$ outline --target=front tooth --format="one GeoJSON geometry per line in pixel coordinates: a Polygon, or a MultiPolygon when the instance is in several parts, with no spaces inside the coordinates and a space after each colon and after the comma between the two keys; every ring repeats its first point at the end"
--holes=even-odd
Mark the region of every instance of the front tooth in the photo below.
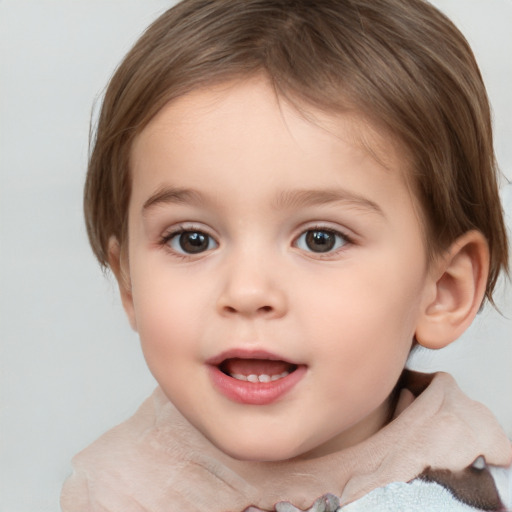
{"type": "Polygon", "coordinates": [[[270,376],[265,374],[260,375],[252,374],[247,376],[240,374],[232,374],[231,377],[238,380],[251,382],[252,383],[262,382],[263,383],[272,382],[280,379],[285,377],[290,374],[287,370],[282,373],[277,375],[270,376]]]}
{"type": "Polygon", "coordinates": [[[291,372],[285,371],[283,373],[276,375],[275,375],[271,377],[271,381],[275,381],[283,378],[287,376],[291,372]]]}

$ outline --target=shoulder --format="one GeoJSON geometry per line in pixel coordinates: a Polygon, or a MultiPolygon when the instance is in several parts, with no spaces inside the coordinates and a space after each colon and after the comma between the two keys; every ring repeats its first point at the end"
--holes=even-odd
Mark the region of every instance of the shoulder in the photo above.
{"type": "MultiPolygon", "coordinates": [[[[484,503],[489,496],[488,490],[470,487],[478,482],[464,482],[460,489],[455,493],[449,486],[435,481],[418,478],[409,482],[396,482],[374,489],[362,497],[344,506],[340,506],[340,499],[332,494],[327,494],[318,498],[306,512],[395,512],[400,509],[409,512],[486,512],[502,510],[512,510],[512,466],[506,468],[491,467],[487,468],[491,479],[495,484],[494,491],[498,491],[501,501],[484,503]],[[473,498],[471,504],[466,496],[461,496],[460,490],[470,488],[473,498]]],[[[287,502],[281,502],[276,504],[274,512],[301,512],[302,510],[287,502]]],[[[249,507],[243,512],[264,512],[256,507],[249,507]]],[[[481,467],[474,471],[482,471],[481,467]]]]}
{"type": "Polygon", "coordinates": [[[512,508],[511,498],[512,478],[512,466],[502,467],[487,465],[483,457],[478,457],[474,463],[462,471],[454,471],[428,468],[418,477],[419,481],[438,484],[448,490],[454,498],[478,510],[500,510],[512,508]]]}
{"type": "Polygon", "coordinates": [[[146,510],[165,510],[156,507],[156,489],[160,486],[164,486],[163,478],[169,478],[172,471],[178,471],[169,464],[169,459],[162,451],[158,441],[159,431],[159,423],[161,414],[158,390],[146,400],[132,417],[107,432],[72,459],[73,472],[63,485],[61,496],[61,507],[63,512],[82,512],[91,511],[112,512],[120,510],[127,512],[146,510]]]}
{"type": "Polygon", "coordinates": [[[508,468],[491,466],[489,468],[495,483],[497,490],[499,494],[504,507],[507,510],[512,510],[512,464],[508,468]]]}
{"type": "MultiPolygon", "coordinates": [[[[332,495],[325,495],[316,500],[312,506],[305,512],[395,512],[399,510],[407,510],[407,512],[485,512],[510,509],[506,503],[490,508],[486,505],[468,504],[456,498],[451,490],[436,482],[417,479],[410,482],[395,482],[373,490],[357,500],[341,507],[339,499],[332,495]]],[[[300,512],[300,510],[289,503],[282,502],[276,505],[275,512],[300,512]]],[[[504,478],[503,483],[510,485],[512,473],[512,468],[500,468],[500,478],[504,478]]],[[[251,507],[243,512],[264,512],[257,508],[251,507]]]]}
{"type": "Polygon", "coordinates": [[[380,512],[393,512],[397,510],[406,510],[410,512],[436,512],[440,511],[461,512],[512,510],[512,465],[508,467],[485,466],[478,460],[476,467],[472,466],[464,472],[457,474],[447,471],[438,471],[436,478],[429,478],[421,477],[408,483],[402,482],[396,482],[374,490],[358,500],[338,509],[337,512],[368,512],[372,510],[380,512]]]}
{"type": "Polygon", "coordinates": [[[236,502],[245,489],[242,484],[239,494],[230,484],[240,484],[236,478],[215,466],[216,462],[206,455],[196,433],[189,428],[188,424],[158,387],[154,394],[148,398],[131,418],[110,430],[72,459],[73,473],[64,484],[61,495],[61,512],[139,512],[143,511],[166,512],[171,509],[192,512],[200,512],[211,509],[212,500],[229,497],[236,502]],[[220,489],[219,482],[226,484],[220,489]]]}
{"type": "Polygon", "coordinates": [[[368,512],[372,510],[382,512],[394,512],[398,510],[406,510],[410,512],[436,512],[440,511],[453,512],[475,512],[475,510],[486,510],[471,506],[456,499],[450,491],[438,483],[415,480],[409,483],[398,482],[376,489],[357,501],[341,508],[338,512],[368,512]]]}
{"type": "MultiPolygon", "coordinates": [[[[74,457],[72,461],[73,472],[64,483],[61,494],[61,507],[64,512],[78,512],[98,510],[104,511],[111,510],[107,504],[113,501],[122,480],[131,476],[126,471],[130,466],[129,461],[134,459],[135,445],[133,441],[137,439],[143,429],[143,424],[151,422],[144,420],[149,418],[151,413],[150,399],[147,399],[141,406],[135,414],[126,421],[108,431],[74,457]]],[[[115,501],[118,508],[120,496],[116,496],[115,501]]]]}
{"type": "Polygon", "coordinates": [[[156,419],[155,392],[143,402],[136,412],[127,420],[107,431],[73,458],[72,465],[75,470],[85,470],[89,467],[94,467],[96,471],[102,468],[108,468],[112,463],[119,467],[124,461],[133,457],[138,450],[139,445],[145,444],[154,429],[156,419]]]}

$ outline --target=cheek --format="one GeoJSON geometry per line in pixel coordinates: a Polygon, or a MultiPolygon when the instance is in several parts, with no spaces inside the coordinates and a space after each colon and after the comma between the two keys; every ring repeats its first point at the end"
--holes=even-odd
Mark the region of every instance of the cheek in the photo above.
{"type": "MultiPolygon", "coordinates": [[[[309,315],[314,321],[304,326],[310,339],[316,339],[323,345],[326,358],[337,360],[349,369],[362,367],[366,365],[377,366],[389,358],[391,366],[394,360],[399,367],[410,350],[418,318],[421,313],[421,294],[424,281],[422,268],[408,263],[408,268],[400,259],[382,257],[377,260],[357,261],[352,268],[347,268],[337,279],[330,276],[318,277],[310,287],[313,291],[309,299],[309,315]]],[[[302,318],[307,318],[303,311],[302,318]]]]}
{"type": "Polygon", "coordinates": [[[158,362],[159,358],[170,355],[177,357],[181,354],[193,348],[192,340],[197,339],[196,331],[203,315],[199,293],[187,280],[163,271],[156,265],[147,265],[134,275],[133,284],[133,299],[138,332],[140,337],[142,348],[149,364],[151,360],[158,362]]]}
{"type": "Polygon", "coordinates": [[[400,288],[392,277],[383,278],[381,273],[370,273],[365,277],[353,273],[350,278],[346,277],[343,282],[331,283],[331,287],[336,285],[337,291],[330,294],[333,300],[323,302],[323,308],[316,304],[313,317],[317,319],[308,328],[308,338],[316,341],[311,348],[322,383],[322,394],[325,400],[338,405],[342,396],[344,421],[356,421],[359,417],[364,416],[380,405],[389,395],[403,370],[411,348],[417,319],[420,309],[419,291],[420,287],[416,281],[403,279],[400,288]]]}

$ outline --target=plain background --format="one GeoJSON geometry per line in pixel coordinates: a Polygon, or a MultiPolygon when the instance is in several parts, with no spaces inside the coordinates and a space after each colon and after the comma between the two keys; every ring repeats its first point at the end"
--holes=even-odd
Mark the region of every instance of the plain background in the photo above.
{"type": "MultiPolygon", "coordinates": [[[[60,486],[71,469],[70,458],[110,427],[129,416],[156,385],[145,366],[136,335],[129,328],[122,311],[113,279],[103,276],[88,247],[82,217],[81,196],[87,159],[89,121],[93,102],[98,99],[115,66],[146,25],[174,2],[155,0],[0,0],[0,454],[0,512],[57,511],[60,486]]],[[[487,308],[463,339],[444,351],[433,353],[424,351],[413,356],[415,366],[422,369],[446,369],[455,374],[465,392],[489,405],[512,437],[512,412],[510,404],[512,385],[512,295],[510,288],[498,300],[507,319],[487,308]]],[[[512,179],[512,0],[436,0],[436,4],[452,17],[469,39],[480,63],[495,112],[496,149],[503,172],[512,179]]],[[[509,185],[506,202],[509,215],[512,208],[512,194],[509,185]]]]}

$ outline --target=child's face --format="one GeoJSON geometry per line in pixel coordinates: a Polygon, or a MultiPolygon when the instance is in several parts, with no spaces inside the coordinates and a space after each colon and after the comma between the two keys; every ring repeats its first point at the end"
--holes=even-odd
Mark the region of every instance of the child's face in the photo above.
{"type": "Polygon", "coordinates": [[[403,176],[405,163],[393,144],[350,116],[315,114],[317,122],[306,121],[284,101],[279,103],[266,81],[256,79],[192,93],[167,105],[135,140],[132,153],[133,189],[129,212],[128,272],[132,290],[124,290],[124,303],[132,323],[139,333],[146,360],[160,386],[185,417],[220,449],[238,459],[277,460],[328,453],[359,442],[380,429],[389,417],[389,396],[406,362],[417,323],[432,292],[419,220],[403,176]],[[386,169],[361,145],[361,138],[378,143],[386,169]]]}

